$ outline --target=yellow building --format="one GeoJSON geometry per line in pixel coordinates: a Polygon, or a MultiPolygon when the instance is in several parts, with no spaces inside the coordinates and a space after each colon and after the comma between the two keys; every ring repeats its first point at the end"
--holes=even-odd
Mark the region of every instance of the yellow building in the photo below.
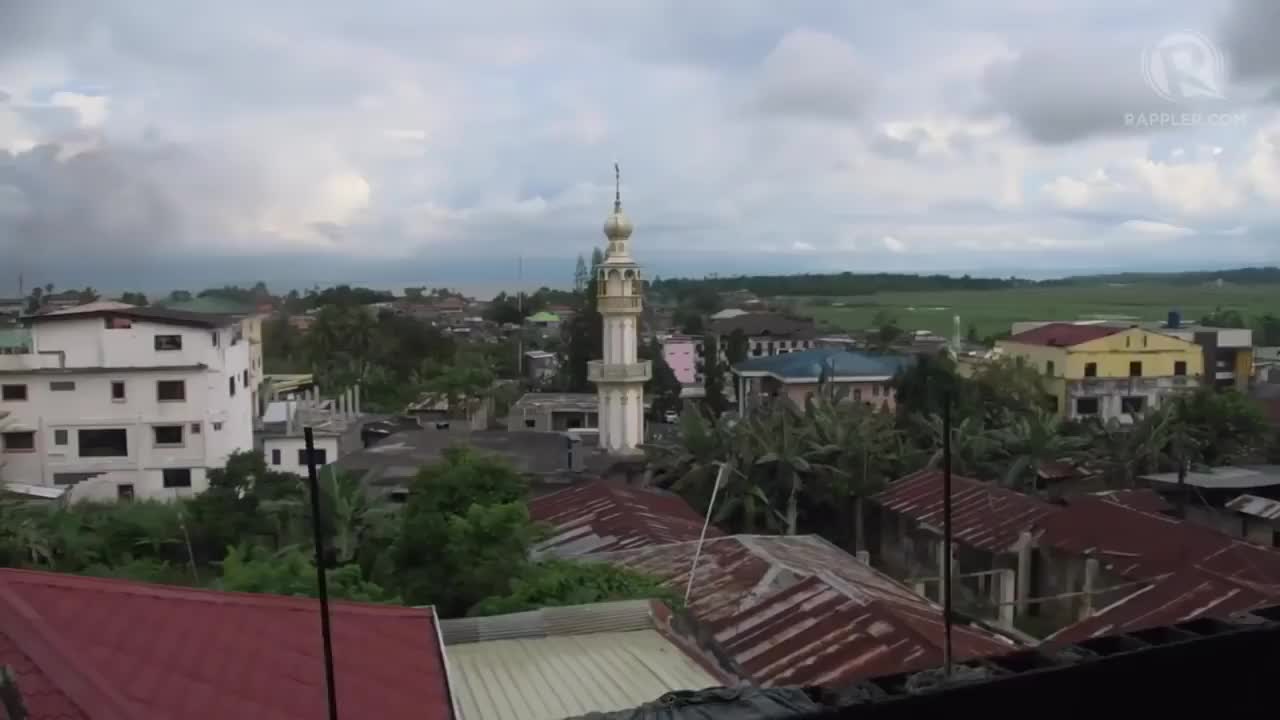
{"type": "Polygon", "coordinates": [[[1204,351],[1193,342],[1138,327],[1050,323],[1014,335],[997,344],[1005,356],[1022,358],[1046,375],[1048,390],[1058,413],[1065,418],[1097,417],[1104,420],[1137,414],[1160,405],[1166,397],[1199,385],[1203,373],[1204,351]]]}

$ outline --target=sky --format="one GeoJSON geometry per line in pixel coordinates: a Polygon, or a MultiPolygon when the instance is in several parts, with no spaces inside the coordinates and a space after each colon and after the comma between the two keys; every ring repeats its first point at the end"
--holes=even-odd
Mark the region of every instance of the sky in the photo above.
{"type": "Polygon", "coordinates": [[[1280,263],[1280,3],[1273,0],[847,0],[498,0],[257,1],[0,0],[0,296],[24,273],[27,282],[144,290],[266,280],[275,288],[352,283],[473,287],[524,284],[569,285],[576,256],[604,243],[600,227],[612,204],[614,162],[621,163],[623,206],[636,226],[632,251],[653,276],[826,271],[929,271],[1041,277],[1088,271],[1189,269],[1280,263]]]}

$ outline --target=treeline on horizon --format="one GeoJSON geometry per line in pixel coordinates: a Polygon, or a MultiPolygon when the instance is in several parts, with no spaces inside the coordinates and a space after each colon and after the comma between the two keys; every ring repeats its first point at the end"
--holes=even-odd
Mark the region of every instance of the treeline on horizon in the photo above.
{"type": "Polygon", "coordinates": [[[655,279],[650,288],[654,292],[682,297],[698,290],[725,292],[744,290],[763,297],[792,296],[851,296],[890,292],[969,290],[993,290],[1029,287],[1063,287],[1108,284],[1170,284],[1191,286],[1219,281],[1235,284],[1280,284],[1280,267],[1268,266],[1215,271],[1199,271],[1160,273],[1128,273],[1084,275],[1038,281],[1014,277],[1002,278],[965,275],[885,273],[862,274],[849,272],[827,274],[751,275],[717,277],[655,279]]]}

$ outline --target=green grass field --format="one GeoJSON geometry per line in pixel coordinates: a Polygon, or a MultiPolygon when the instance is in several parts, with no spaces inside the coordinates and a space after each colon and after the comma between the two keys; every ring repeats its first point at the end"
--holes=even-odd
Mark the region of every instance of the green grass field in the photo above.
{"type": "Polygon", "coordinates": [[[1200,286],[1144,284],[1006,289],[1002,290],[920,292],[892,292],[842,298],[808,299],[798,302],[799,309],[819,321],[850,331],[868,328],[878,313],[886,311],[906,330],[929,330],[948,337],[953,331],[953,316],[959,314],[963,333],[974,324],[980,337],[1007,331],[1013,322],[1027,320],[1073,320],[1095,315],[1133,316],[1143,320],[1164,320],[1171,308],[1180,310],[1185,321],[1193,321],[1218,308],[1238,310],[1248,318],[1268,312],[1280,315],[1280,285],[1248,285],[1200,286]]]}

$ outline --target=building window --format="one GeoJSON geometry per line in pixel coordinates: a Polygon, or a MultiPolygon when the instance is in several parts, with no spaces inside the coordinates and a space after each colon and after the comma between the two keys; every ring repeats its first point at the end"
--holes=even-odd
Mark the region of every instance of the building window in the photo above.
{"type": "Polygon", "coordinates": [[[873,385],[872,390],[872,395],[875,397],[879,397],[881,393],[881,386],[877,384],[878,385],[873,385]]]}
{"type": "Polygon", "coordinates": [[[536,427],[536,419],[532,418],[524,418],[524,427],[531,429],[536,427]]]}
{"type": "Polygon", "coordinates": [[[114,316],[104,317],[104,327],[109,330],[114,329],[130,329],[132,326],[131,319],[129,318],[114,316]]]}
{"type": "Polygon", "coordinates": [[[236,394],[236,377],[232,376],[228,378],[229,384],[229,395],[233,398],[236,394]]]}
{"type": "Polygon", "coordinates": [[[19,432],[7,432],[0,435],[3,440],[3,449],[7,452],[34,452],[35,448],[35,435],[34,431],[23,431],[19,432]]]}
{"type": "Polygon", "coordinates": [[[247,369],[243,371],[243,385],[247,388],[249,385],[249,372],[247,369]]]}
{"type": "Polygon", "coordinates": [[[169,446],[183,446],[183,425],[153,426],[154,445],[158,447],[169,446]]]}
{"type": "Polygon", "coordinates": [[[1142,343],[1143,347],[1147,347],[1148,345],[1148,337],[1144,335],[1142,338],[1142,343]]]}
{"type": "Polygon", "coordinates": [[[84,472],[70,472],[66,473],[53,473],[53,481],[55,485],[73,485],[84,481],[93,477],[98,473],[84,472]]]}
{"type": "Polygon", "coordinates": [[[1131,341],[1132,337],[1126,336],[1125,341],[1126,348],[1130,347],[1131,345],[1131,341]]]}
{"type": "Polygon", "coordinates": [[[1099,401],[1097,397],[1082,397],[1076,399],[1075,407],[1077,415],[1085,416],[1089,416],[1098,414],[1099,408],[1099,401]]]}
{"type": "Polygon", "coordinates": [[[219,421],[212,422],[213,431],[219,431],[223,428],[223,423],[219,421]]]}
{"type": "Polygon", "coordinates": [[[857,388],[853,390],[853,397],[854,401],[862,401],[862,388],[857,388]]]}
{"type": "Polygon", "coordinates": [[[182,335],[156,335],[154,338],[154,348],[158,351],[176,351],[182,349],[182,335]]]}
{"type": "Polygon", "coordinates": [[[66,446],[69,441],[68,430],[64,429],[56,429],[54,432],[54,444],[57,446],[66,446]]]}
{"type": "Polygon", "coordinates": [[[1121,412],[1128,414],[1138,414],[1143,411],[1145,404],[1145,398],[1140,396],[1121,397],[1121,412]]]}
{"type": "Polygon", "coordinates": [[[162,471],[164,488],[189,488],[192,486],[191,469],[187,468],[169,468],[162,471]]]}
{"type": "Polygon", "coordinates": [[[1131,361],[1129,364],[1129,377],[1142,377],[1142,361],[1131,361]]]}
{"type": "Polygon", "coordinates": [[[1097,362],[1089,362],[1084,364],[1084,377],[1097,377],[1097,362]]]}
{"type": "Polygon", "coordinates": [[[157,382],[157,397],[159,401],[166,402],[174,402],[185,401],[185,381],[179,380],[162,380],[157,382]]]}
{"type": "MultiPolygon", "coordinates": [[[[324,448],[317,448],[313,450],[313,457],[317,466],[321,466],[326,464],[327,452],[324,448]]],[[[308,460],[306,447],[298,450],[298,464],[304,466],[308,465],[308,460]]]]}
{"type": "Polygon", "coordinates": [[[124,381],[112,381],[111,386],[111,400],[118,402],[126,400],[126,389],[124,381]]]}
{"type": "Polygon", "coordinates": [[[202,427],[200,423],[191,423],[190,428],[190,434],[195,435],[199,435],[202,431],[202,427]]]}
{"type": "Polygon", "coordinates": [[[128,502],[134,499],[134,484],[122,484],[117,486],[117,497],[118,501],[128,502]]]}
{"type": "Polygon", "coordinates": [[[50,390],[53,392],[66,392],[75,391],[76,387],[76,383],[73,381],[50,381],[50,390]]]}
{"type": "Polygon", "coordinates": [[[1046,362],[1046,368],[1045,373],[1049,376],[1054,376],[1055,366],[1055,362],[1051,360],[1046,362]]]}
{"type": "Polygon", "coordinates": [[[128,457],[128,450],[127,431],[122,428],[111,428],[109,429],[83,429],[78,431],[79,457],[128,457]]]}
{"type": "Polygon", "coordinates": [[[0,387],[0,399],[7,401],[26,401],[28,398],[27,386],[24,384],[6,384],[0,387]]]}
{"type": "Polygon", "coordinates": [[[1174,376],[1185,376],[1187,373],[1187,363],[1184,361],[1175,361],[1174,366],[1174,376]]]}
{"type": "Polygon", "coordinates": [[[215,347],[219,347],[219,332],[213,331],[211,334],[212,345],[215,347]]]}
{"type": "Polygon", "coordinates": [[[280,449],[271,449],[271,464],[275,466],[279,466],[282,461],[282,453],[280,449]]]}

